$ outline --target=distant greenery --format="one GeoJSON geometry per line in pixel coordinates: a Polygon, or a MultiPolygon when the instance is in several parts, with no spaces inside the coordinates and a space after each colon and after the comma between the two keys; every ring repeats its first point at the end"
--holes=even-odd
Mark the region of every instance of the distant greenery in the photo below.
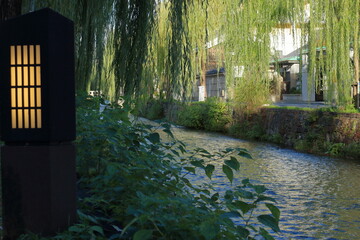
{"type": "MultiPolygon", "coordinates": [[[[354,142],[334,142],[329,138],[329,134],[332,130],[327,127],[333,126],[334,116],[330,115],[324,115],[324,113],[358,113],[358,111],[353,108],[344,109],[332,108],[323,108],[319,109],[309,108],[287,107],[280,107],[272,106],[269,108],[274,108],[290,110],[304,111],[308,113],[303,120],[305,125],[306,130],[302,133],[292,132],[267,134],[267,130],[264,122],[260,114],[256,113],[247,116],[236,120],[228,129],[228,134],[241,138],[271,142],[293,148],[299,151],[307,152],[316,154],[347,158],[360,159],[360,142],[354,142]]],[[[341,129],[348,139],[358,134],[358,127],[355,126],[351,129],[341,129]]]]}
{"type": "Polygon", "coordinates": [[[302,93],[301,89],[296,89],[298,88],[294,87],[290,89],[290,94],[301,94],[302,93]]]}
{"type": "MultiPolygon", "coordinates": [[[[280,43],[284,34],[283,30],[292,27],[295,40],[303,46],[301,51],[309,56],[308,88],[319,91],[326,87],[327,99],[339,106],[346,106],[352,102],[350,91],[351,84],[358,81],[360,72],[359,65],[359,47],[360,23],[353,19],[359,19],[360,5],[359,1],[350,0],[334,1],[312,0],[282,0],[271,1],[263,0],[203,0],[199,1],[177,0],[129,0],[125,1],[111,0],[94,1],[74,0],[70,1],[48,0],[23,0],[22,12],[26,13],[48,6],[74,21],[76,64],[76,81],[77,91],[97,90],[103,92],[109,99],[116,100],[123,93],[127,99],[132,98],[137,99],[141,96],[155,96],[168,100],[175,97],[183,100],[188,98],[198,74],[203,75],[207,71],[206,64],[211,61],[210,57],[215,51],[216,67],[225,67],[225,61],[227,70],[226,77],[228,95],[236,104],[239,110],[247,111],[259,108],[268,100],[270,84],[268,73],[270,59],[274,57],[271,48],[271,38],[280,43]]],[[[204,87],[204,80],[202,76],[199,81],[204,87]]]]}
{"type": "MultiPolygon", "coordinates": [[[[360,113],[354,107],[340,108],[327,107],[318,109],[314,108],[285,107],[271,106],[266,108],[270,108],[305,111],[310,113],[304,121],[308,122],[308,132],[304,133],[304,137],[300,138],[296,133],[287,133],[287,135],[292,135],[291,139],[286,138],[279,133],[273,134],[267,134],[262,117],[258,113],[244,114],[240,116],[232,115],[229,104],[221,101],[215,98],[210,98],[203,102],[195,102],[188,104],[174,103],[177,107],[178,111],[176,124],[195,129],[201,129],[209,131],[216,131],[225,132],[236,137],[260,141],[266,141],[282,145],[290,146],[300,151],[308,152],[318,154],[323,154],[338,157],[354,158],[355,159],[360,158],[360,143],[340,143],[332,142],[326,138],[326,133],[320,121],[318,124],[319,116],[326,112],[335,113],[360,113]]],[[[142,110],[142,116],[151,119],[166,119],[165,109],[172,105],[166,102],[159,100],[151,100],[142,110]]],[[[356,134],[352,130],[352,134],[356,134]]]]}
{"type": "Polygon", "coordinates": [[[133,112],[135,115],[140,116],[146,118],[150,120],[157,120],[165,118],[165,106],[167,102],[166,100],[158,99],[151,99],[143,103],[138,104],[134,111],[133,112]]]}
{"type": "Polygon", "coordinates": [[[331,107],[313,108],[301,107],[287,106],[285,107],[272,105],[271,106],[267,106],[266,108],[270,108],[285,109],[294,110],[313,111],[331,112],[344,113],[360,113],[360,109],[356,109],[353,105],[351,105],[344,107],[331,107]]]}
{"type": "Polygon", "coordinates": [[[224,102],[216,98],[207,98],[205,102],[194,102],[188,105],[186,105],[179,111],[178,116],[178,124],[191,128],[198,129],[202,129],[210,131],[219,131],[225,132],[227,124],[231,123],[231,111],[228,105],[224,102]]]}
{"type": "MultiPolygon", "coordinates": [[[[157,239],[227,239],[257,239],[261,236],[265,239],[274,239],[268,232],[279,232],[280,210],[274,205],[275,200],[267,196],[265,186],[252,184],[248,179],[242,180],[241,186],[234,186],[224,194],[220,194],[211,187],[211,179],[216,166],[207,162],[215,160],[224,162],[221,166],[222,171],[231,184],[233,182],[234,172],[239,170],[238,157],[252,158],[246,149],[226,149],[211,154],[204,149],[187,150],[186,145],[174,137],[168,124],[157,127],[131,121],[127,110],[111,105],[101,114],[98,110],[100,99],[79,96],[77,112],[77,171],[79,175],[79,223],[50,239],[132,239],[136,240],[157,239]],[[207,175],[208,179],[202,186],[196,186],[191,183],[191,177],[199,174],[207,175]],[[163,132],[170,139],[167,143],[161,140],[159,132],[163,132]],[[234,224],[233,219],[238,219],[241,224],[234,224]]],[[[23,235],[20,239],[45,239],[32,234],[23,235]]]]}

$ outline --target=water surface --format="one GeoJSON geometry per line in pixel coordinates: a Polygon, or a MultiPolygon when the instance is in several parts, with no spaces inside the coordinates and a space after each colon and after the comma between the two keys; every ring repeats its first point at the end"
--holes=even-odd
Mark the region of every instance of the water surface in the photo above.
{"type": "MultiPolygon", "coordinates": [[[[280,228],[282,229],[282,234],[274,237],[281,239],[360,239],[360,160],[356,161],[330,158],[301,153],[292,150],[280,148],[271,144],[257,143],[241,140],[219,134],[189,130],[182,128],[173,128],[174,135],[180,140],[186,143],[191,147],[202,147],[211,152],[221,150],[230,147],[239,147],[248,149],[255,159],[239,159],[241,163],[241,170],[237,173],[232,187],[220,171],[216,171],[212,180],[218,190],[224,191],[233,187],[246,177],[257,183],[265,184],[271,191],[266,192],[277,200],[277,205],[281,210],[280,228]]],[[[205,177],[200,176],[192,181],[206,181],[205,177]]],[[[219,166],[223,161],[211,163],[219,166]]]]}

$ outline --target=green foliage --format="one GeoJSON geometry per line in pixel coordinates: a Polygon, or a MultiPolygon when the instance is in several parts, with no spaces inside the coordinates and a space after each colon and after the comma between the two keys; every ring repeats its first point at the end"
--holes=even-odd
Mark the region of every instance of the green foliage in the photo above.
{"type": "Polygon", "coordinates": [[[318,154],[327,155],[335,157],[339,157],[353,159],[360,159],[360,143],[356,142],[347,144],[343,143],[334,143],[327,141],[321,139],[321,137],[314,140],[314,138],[309,138],[295,141],[294,148],[299,151],[308,152],[318,154]]]}
{"type": "Polygon", "coordinates": [[[282,129],[276,129],[273,133],[274,128],[266,129],[268,122],[258,114],[254,113],[245,118],[239,118],[236,123],[232,124],[227,130],[230,135],[242,138],[258,140],[263,140],[282,145],[288,146],[300,151],[323,155],[330,155],[330,156],[347,158],[358,159],[360,155],[359,143],[355,141],[358,137],[358,127],[356,122],[348,126],[337,131],[338,133],[342,133],[340,140],[334,140],[334,123],[343,111],[336,108],[308,109],[303,109],[289,107],[279,109],[294,110],[299,110],[304,111],[304,117],[302,124],[305,126],[299,125],[298,128],[302,130],[293,129],[289,131],[289,127],[282,129]],[[271,132],[271,134],[267,134],[267,130],[271,132]]]}
{"type": "Polygon", "coordinates": [[[142,103],[138,104],[137,109],[135,109],[135,113],[136,115],[144,117],[148,119],[153,120],[163,119],[165,116],[165,107],[166,102],[165,100],[157,99],[152,99],[148,101],[147,102],[146,104],[142,103]]]}
{"type": "Polygon", "coordinates": [[[229,107],[226,103],[222,101],[217,98],[213,97],[214,98],[207,98],[205,102],[207,106],[206,109],[206,113],[205,117],[204,126],[205,130],[214,131],[224,131],[226,124],[228,124],[231,120],[231,112],[229,107]]]}
{"type": "MultiPolygon", "coordinates": [[[[78,102],[78,137],[77,141],[78,155],[79,189],[81,193],[79,201],[79,223],[71,227],[65,232],[59,234],[51,239],[206,239],[247,239],[258,236],[264,236],[268,233],[265,228],[278,232],[279,213],[276,207],[270,204],[275,201],[265,195],[266,187],[251,184],[249,180],[244,180],[243,185],[239,186],[223,195],[214,191],[209,183],[194,186],[188,175],[197,174],[205,174],[210,180],[216,167],[209,161],[224,161],[224,172],[231,182],[235,172],[241,169],[237,157],[251,158],[248,151],[240,148],[236,149],[229,148],[219,152],[211,153],[204,149],[187,150],[185,144],[172,138],[169,124],[163,124],[157,131],[152,126],[130,122],[126,111],[110,105],[102,114],[97,111],[100,99],[84,97],[78,102]],[[161,141],[158,131],[162,131],[168,134],[171,140],[167,142],[161,141]],[[260,206],[267,207],[268,214],[254,214],[260,206]],[[241,218],[241,226],[235,225],[231,218],[241,218]],[[254,221],[260,223],[255,225],[254,221]]],[[[22,236],[22,239],[40,239],[40,237],[30,234],[22,236]]]]}
{"type": "Polygon", "coordinates": [[[329,102],[344,107],[352,103],[350,92],[350,87],[353,82],[357,82],[359,78],[359,22],[354,22],[353,19],[358,19],[360,6],[359,1],[345,0],[336,2],[330,1],[313,1],[310,5],[310,12],[311,16],[308,24],[304,24],[305,33],[303,37],[304,42],[309,42],[309,79],[315,79],[315,81],[309,81],[308,88],[316,89],[317,92],[326,85],[327,91],[327,98],[329,102]],[[354,51],[353,61],[350,59],[349,54],[351,46],[354,51]]]}
{"type": "MultiPolygon", "coordinates": [[[[281,109],[296,110],[311,111],[315,111],[318,109],[312,108],[301,107],[289,106],[283,107],[281,106],[271,105],[269,106],[264,107],[267,108],[281,109]]],[[[321,110],[324,109],[326,108],[321,108],[321,110]]]]}
{"type": "Polygon", "coordinates": [[[183,108],[179,113],[178,124],[191,128],[200,129],[204,129],[210,131],[225,131],[227,125],[231,120],[231,113],[228,105],[217,98],[209,98],[204,102],[195,102],[188,105],[183,108]]]}
{"type": "Polygon", "coordinates": [[[345,145],[344,143],[332,143],[334,144],[329,144],[328,147],[328,151],[326,153],[331,155],[334,156],[338,156],[340,153],[341,149],[343,149],[345,145]]]}
{"type": "Polygon", "coordinates": [[[242,120],[237,122],[230,126],[229,130],[228,131],[230,135],[242,138],[256,140],[262,140],[266,139],[270,141],[275,139],[267,139],[266,133],[264,127],[259,119],[254,119],[250,121],[246,119],[242,119],[242,120]]]}
{"type": "Polygon", "coordinates": [[[320,91],[326,86],[327,101],[343,107],[351,105],[350,86],[359,79],[359,23],[353,19],[359,19],[360,5],[358,1],[344,0],[338,2],[317,0],[311,1],[278,0],[274,1],[260,0],[227,0],[221,1],[213,0],[191,1],[184,0],[144,1],[133,0],[123,1],[110,0],[96,1],[23,0],[23,13],[49,6],[75,22],[76,86],[79,91],[100,90],[110,99],[114,100],[122,94],[128,99],[155,95],[163,99],[174,98],[184,100],[189,96],[197,75],[202,75],[206,70],[206,64],[216,62],[217,67],[223,67],[226,61],[227,74],[226,75],[228,95],[235,103],[237,110],[249,111],[257,108],[268,101],[270,82],[268,75],[269,63],[272,56],[271,37],[290,25],[294,33],[301,30],[302,46],[306,46],[305,52],[309,54],[309,76],[308,87],[320,91]],[[353,58],[349,58],[350,48],[354,53],[353,58]]]}
{"type": "Polygon", "coordinates": [[[354,107],[353,105],[349,105],[345,107],[328,107],[316,108],[298,107],[291,106],[283,107],[272,105],[270,106],[265,107],[268,108],[283,109],[294,110],[298,110],[310,112],[314,112],[318,111],[323,112],[344,113],[360,113],[360,108],[359,110],[355,108],[354,107]]]}
{"type": "Polygon", "coordinates": [[[340,151],[340,155],[343,157],[352,157],[354,159],[360,159],[360,143],[358,142],[356,143],[351,143],[346,145],[342,147],[340,151]]]}
{"type": "Polygon", "coordinates": [[[271,135],[267,135],[264,137],[262,138],[265,139],[268,141],[278,144],[282,145],[283,143],[284,145],[284,140],[282,136],[278,133],[276,133],[271,135]]]}
{"type": "Polygon", "coordinates": [[[128,112],[119,108],[117,105],[107,106],[115,109],[105,109],[102,114],[98,111],[101,98],[94,98],[83,95],[77,98],[77,138],[76,143],[78,147],[77,150],[77,154],[78,172],[82,175],[96,175],[103,172],[109,162],[113,159],[114,155],[119,154],[119,158],[126,157],[124,151],[128,149],[127,144],[130,146],[134,144],[138,144],[137,135],[131,133],[132,128],[119,129],[119,123],[111,119],[116,119],[125,123],[130,123],[128,117],[128,112]]]}
{"type": "Polygon", "coordinates": [[[301,89],[296,89],[298,88],[294,87],[290,89],[290,94],[301,94],[301,89]]]}
{"type": "Polygon", "coordinates": [[[206,107],[204,102],[195,102],[185,106],[184,107],[183,109],[179,111],[178,116],[178,121],[177,123],[183,126],[196,129],[204,129],[204,124],[206,111],[206,107]]]}
{"type": "Polygon", "coordinates": [[[272,239],[269,233],[263,228],[261,226],[257,228],[253,226],[249,228],[250,222],[260,205],[262,205],[268,209],[271,214],[264,214],[256,216],[257,221],[273,230],[275,232],[280,232],[279,226],[280,210],[272,203],[276,203],[275,199],[265,196],[264,194],[267,190],[265,186],[261,185],[252,185],[248,179],[244,179],[241,185],[236,188],[236,191],[227,191],[225,195],[225,200],[227,208],[231,211],[231,215],[239,217],[244,221],[244,225],[238,226],[238,229],[241,236],[246,239],[250,239],[250,232],[256,232],[255,236],[261,236],[265,239],[272,239]]]}

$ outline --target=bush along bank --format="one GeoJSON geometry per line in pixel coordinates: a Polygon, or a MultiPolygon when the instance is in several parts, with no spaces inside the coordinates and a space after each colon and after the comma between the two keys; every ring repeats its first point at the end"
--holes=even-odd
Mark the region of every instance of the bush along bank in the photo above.
{"type": "Polygon", "coordinates": [[[226,128],[231,121],[231,108],[224,102],[215,97],[206,99],[204,102],[194,102],[187,104],[175,101],[171,101],[151,99],[146,103],[137,108],[134,114],[151,120],[163,120],[194,129],[221,132],[226,132],[226,128]]]}
{"type": "Polygon", "coordinates": [[[239,137],[276,143],[286,147],[293,148],[300,151],[329,156],[356,159],[360,159],[360,113],[341,113],[322,110],[306,110],[273,108],[263,108],[257,113],[242,119],[235,119],[234,123],[229,129],[229,134],[239,137]]]}
{"type": "MultiPolygon", "coordinates": [[[[211,179],[216,167],[209,163],[215,159],[224,163],[220,167],[224,175],[232,184],[234,171],[239,171],[238,157],[252,158],[245,149],[228,149],[215,153],[210,153],[204,149],[187,150],[186,145],[173,137],[169,124],[163,124],[161,129],[171,140],[165,142],[160,139],[159,129],[130,121],[126,110],[114,107],[106,109],[100,114],[98,110],[99,98],[78,98],[77,115],[77,170],[79,177],[79,222],[64,232],[49,239],[132,239],[136,240],[159,239],[202,239],[206,240],[219,239],[274,239],[269,233],[273,235],[279,231],[280,210],[274,205],[276,200],[267,196],[265,187],[251,183],[248,179],[243,179],[241,185],[233,187],[221,195],[211,188],[211,179]],[[203,186],[193,185],[188,177],[195,174],[204,174],[209,179],[203,186]],[[233,218],[239,220],[240,224],[234,224],[233,218]]],[[[19,239],[46,239],[33,234],[24,235],[19,239]]]]}
{"type": "Polygon", "coordinates": [[[224,102],[219,101],[215,98],[210,98],[203,102],[195,102],[188,104],[182,104],[178,103],[163,105],[161,117],[170,121],[183,126],[195,129],[201,129],[209,131],[215,131],[227,133],[232,136],[251,140],[272,142],[285,147],[293,148],[299,151],[322,155],[326,155],[345,158],[360,159],[360,113],[347,113],[337,112],[332,109],[299,109],[277,108],[262,108],[258,112],[246,115],[238,116],[232,113],[231,108],[224,102]]]}
{"type": "Polygon", "coordinates": [[[226,103],[216,98],[209,98],[203,102],[195,102],[189,105],[185,105],[178,113],[177,124],[191,128],[198,129],[203,129],[209,131],[223,132],[227,131],[225,127],[231,122],[231,111],[226,103]]]}

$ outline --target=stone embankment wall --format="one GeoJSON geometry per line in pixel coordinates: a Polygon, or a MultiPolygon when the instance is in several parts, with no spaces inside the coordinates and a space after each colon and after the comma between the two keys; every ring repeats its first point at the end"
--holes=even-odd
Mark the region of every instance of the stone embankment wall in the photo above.
{"type": "Polygon", "coordinates": [[[295,143],[301,140],[313,141],[325,141],[333,143],[342,143],[346,144],[355,143],[360,143],[360,114],[356,113],[340,113],[317,111],[306,111],[300,110],[280,109],[265,108],[261,110],[261,117],[263,125],[267,135],[270,136],[279,135],[282,139],[282,143],[288,146],[293,147],[295,143]]]}
{"type": "MultiPolygon", "coordinates": [[[[278,108],[264,108],[259,112],[245,117],[232,114],[233,119],[222,127],[221,132],[226,132],[230,135],[240,138],[271,142],[295,149],[300,151],[323,155],[345,158],[350,158],[360,160],[360,113],[340,113],[318,110],[311,110],[313,111],[278,108]]],[[[183,106],[176,104],[166,104],[164,114],[167,120],[177,123],[179,113],[183,106]]]]}

